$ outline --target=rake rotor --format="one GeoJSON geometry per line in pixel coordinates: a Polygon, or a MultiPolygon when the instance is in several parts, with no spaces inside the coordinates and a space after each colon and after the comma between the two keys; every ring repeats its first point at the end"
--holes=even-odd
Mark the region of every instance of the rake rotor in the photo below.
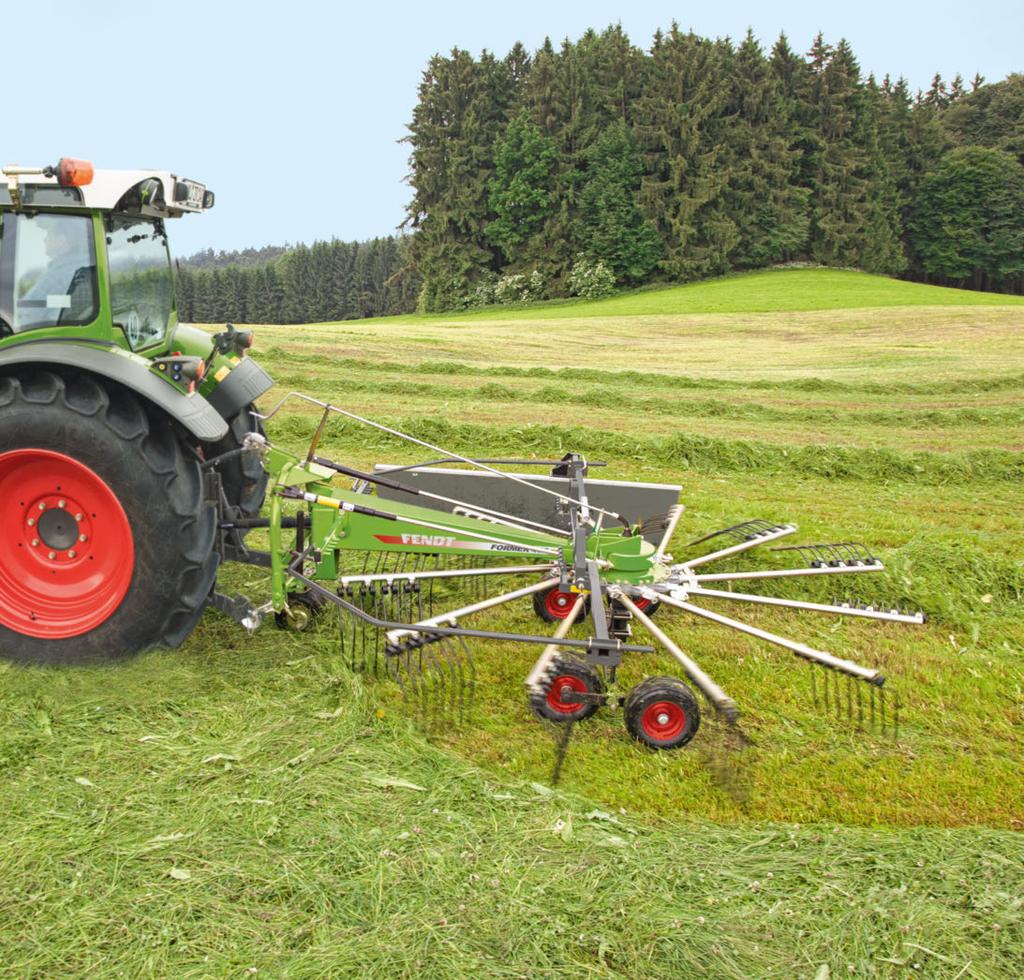
{"type": "Polygon", "coordinates": [[[784,649],[825,675],[813,688],[816,703],[862,727],[896,728],[899,704],[886,704],[881,671],[749,623],[718,607],[758,606],[905,624],[923,624],[925,615],[874,602],[801,600],[769,591],[780,580],[882,571],[882,561],[859,543],[778,544],[798,529],[792,524],[750,519],[706,534],[685,547],[706,546],[703,553],[677,562],[667,550],[685,511],[674,499],[679,488],[589,480],[587,459],[571,453],[555,463],[551,477],[532,477],[500,469],[528,461],[474,460],[305,396],[292,396],[320,405],[324,414],[305,460],[268,445],[261,449],[271,486],[270,553],[257,562],[271,565],[275,610],[288,626],[331,606],[337,610],[340,646],[350,667],[391,678],[418,722],[433,730],[462,721],[472,709],[476,676],[471,646],[478,641],[541,647],[524,681],[529,707],[556,732],[558,776],[575,726],[602,707],[621,708],[630,735],[654,750],[679,748],[695,737],[701,710],[690,684],[735,732],[739,707],[676,638],[679,617],[711,623],[784,649]],[[363,472],[318,455],[328,419],[336,414],[441,454],[424,465],[363,472]],[[617,675],[624,656],[657,651],[665,652],[685,678],[651,676],[625,691],[617,675]],[[556,625],[552,634],[479,628],[485,614],[516,606],[556,625]],[[743,559],[768,544],[773,553],[799,559],[793,567],[763,567],[743,559]],[[648,504],[657,497],[666,502],[656,516],[633,524],[622,512],[654,513],[648,504]],[[306,507],[295,518],[283,515],[286,500],[306,507]],[[352,491],[332,484],[339,474],[355,480],[352,491]],[[473,470],[436,469],[450,462],[473,470]],[[295,529],[295,542],[285,541],[285,530],[295,529]],[[636,642],[634,626],[648,642],[636,642]]]}

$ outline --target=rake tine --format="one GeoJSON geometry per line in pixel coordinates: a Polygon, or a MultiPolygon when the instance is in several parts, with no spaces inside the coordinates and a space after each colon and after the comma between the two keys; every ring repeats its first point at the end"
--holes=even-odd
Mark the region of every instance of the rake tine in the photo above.
{"type": "Polygon", "coordinates": [[[449,694],[448,707],[452,724],[456,724],[461,721],[461,706],[463,681],[455,643],[451,637],[446,637],[441,650],[444,657],[444,665],[448,673],[448,684],[449,694]]]}
{"type": "Polygon", "coordinates": [[[396,655],[388,657],[386,661],[387,672],[390,677],[397,685],[402,695],[403,703],[408,703],[408,694],[406,686],[402,678],[403,670],[403,666],[401,662],[405,654],[396,655]]]}
{"type": "Polygon", "coordinates": [[[466,675],[466,665],[469,654],[461,637],[457,643],[454,638],[450,638],[446,651],[450,658],[451,669],[455,680],[453,687],[453,714],[456,721],[460,723],[467,717],[467,697],[471,697],[472,688],[467,686],[466,675]]]}
{"type": "Polygon", "coordinates": [[[439,727],[445,719],[453,718],[455,713],[456,685],[456,677],[451,668],[451,663],[448,648],[450,638],[442,637],[425,648],[434,671],[436,671],[435,688],[439,693],[439,697],[435,700],[435,704],[439,727]]]}
{"type": "Polygon", "coordinates": [[[472,712],[475,702],[476,675],[475,662],[472,652],[465,638],[460,636],[459,640],[461,650],[460,654],[463,667],[463,676],[469,676],[465,689],[467,693],[463,703],[465,715],[468,719],[472,712]]]}
{"type": "MultiPolygon", "coordinates": [[[[430,732],[439,729],[445,712],[447,688],[444,672],[435,655],[434,644],[429,644],[422,647],[420,660],[423,671],[424,697],[424,727],[430,732]]],[[[443,639],[437,646],[443,645],[443,639]]]]}

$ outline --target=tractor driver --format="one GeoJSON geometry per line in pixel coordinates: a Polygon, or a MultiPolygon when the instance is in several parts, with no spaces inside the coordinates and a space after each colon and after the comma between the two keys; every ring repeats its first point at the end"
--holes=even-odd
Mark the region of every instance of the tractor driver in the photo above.
{"type": "Polygon", "coordinates": [[[93,266],[87,239],[82,231],[91,231],[88,222],[73,216],[39,214],[34,219],[43,233],[44,269],[39,278],[19,300],[18,305],[36,325],[54,325],[82,320],[93,308],[92,270],[93,266]]]}

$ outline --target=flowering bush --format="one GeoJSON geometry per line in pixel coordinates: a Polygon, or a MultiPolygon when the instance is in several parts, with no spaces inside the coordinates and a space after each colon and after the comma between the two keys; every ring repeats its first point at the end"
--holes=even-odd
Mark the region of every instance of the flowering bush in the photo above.
{"type": "Polygon", "coordinates": [[[569,277],[569,285],[571,293],[586,299],[594,299],[609,295],[613,292],[616,284],[616,278],[614,272],[602,261],[593,259],[581,254],[577,258],[574,264],[569,277]]]}
{"type": "Polygon", "coordinates": [[[539,271],[535,270],[528,275],[524,274],[507,275],[497,279],[488,279],[480,282],[463,300],[461,305],[465,308],[474,308],[498,304],[508,304],[530,302],[539,299],[543,296],[545,285],[544,277],[539,271]]]}

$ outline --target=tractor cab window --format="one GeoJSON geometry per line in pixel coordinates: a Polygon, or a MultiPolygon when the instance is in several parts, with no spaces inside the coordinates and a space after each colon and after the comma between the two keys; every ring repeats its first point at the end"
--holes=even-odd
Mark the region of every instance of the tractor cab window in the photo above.
{"type": "Polygon", "coordinates": [[[6,328],[15,333],[40,328],[90,324],[98,312],[95,253],[91,219],[85,216],[44,213],[5,213],[4,218],[2,248],[0,252],[0,316],[6,328]]]}
{"type": "Polygon", "coordinates": [[[162,221],[114,214],[107,217],[106,234],[109,265],[111,312],[113,323],[122,329],[133,351],[148,347],[165,338],[173,311],[173,282],[168,249],[162,221]]]}

